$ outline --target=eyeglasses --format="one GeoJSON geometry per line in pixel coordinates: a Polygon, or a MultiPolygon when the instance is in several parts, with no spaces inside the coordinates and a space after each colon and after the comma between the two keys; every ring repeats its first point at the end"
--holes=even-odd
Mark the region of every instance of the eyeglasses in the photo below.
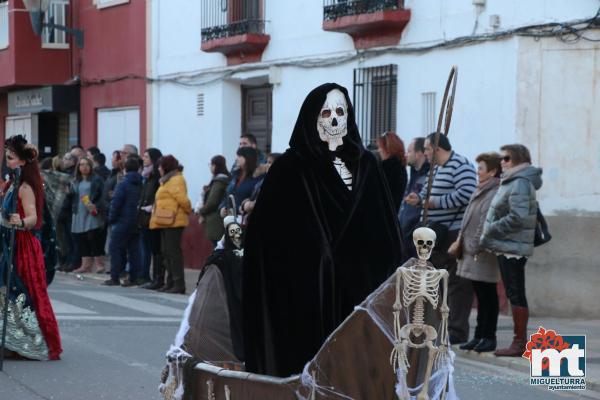
{"type": "Polygon", "coordinates": [[[504,162],[509,162],[511,160],[511,156],[509,155],[504,156],[502,159],[504,162]]]}

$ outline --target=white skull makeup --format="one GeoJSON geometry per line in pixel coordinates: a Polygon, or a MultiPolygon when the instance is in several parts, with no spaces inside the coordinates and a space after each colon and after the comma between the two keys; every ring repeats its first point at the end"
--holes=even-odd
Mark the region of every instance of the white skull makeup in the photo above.
{"type": "Polygon", "coordinates": [[[429,228],[422,227],[417,229],[413,232],[413,242],[416,248],[419,259],[424,260],[428,260],[430,257],[433,249],[435,245],[436,238],[436,234],[433,230],[429,228]]]}
{"type": "Polygon", "coordinates": [[[233,243],[237,248],[241,248],[242,246],[242,240],[241,238],[242,234],[242,230],[241,226],[237,223],[232,223],[227,226],[227,234],[230,238],[233,243]]]}
{"type": "Polygon", "coordinates": [[[335,151],[343,142],[343,138],[347,133],[347,110],[348,106],[344,94],[338,89],[333,89],[327,95],[326,100],[321,109],[317,122],[317,128],[321,140],[328,143],[329,151],[335,151]]]}

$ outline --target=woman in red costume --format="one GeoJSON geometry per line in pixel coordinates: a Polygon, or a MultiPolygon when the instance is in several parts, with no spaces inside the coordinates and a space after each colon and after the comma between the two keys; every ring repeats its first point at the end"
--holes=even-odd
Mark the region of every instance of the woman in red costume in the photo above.
{"type": "Polygon", "coordinates": [[[6,344],[5,354],[9,357],[23,358],[39,360],[57,360],[62,351],[58,326],[48,295],[43,253],[39,236],[42,223],[42,215],[44,198],[43,185],[37,160],[38,152],[34,146],[28,144],[23,136],[18,135],[5,140],[5,157],[8,167],[11,171],[11,178],[4,185],[1,192],[2,222],[2,249],[0,263],[0,331],[2,327],[8,266],[12,264],[7,260],[10,234],[10,229],[16,229],[14,257],[12,261],[13,268],[9,293],[6,344]],[[17,213],[9,213],[14,193],[18,191],[17,213]],[[19,188],[14,187],[14,171],[20,168],[19,188]]]}

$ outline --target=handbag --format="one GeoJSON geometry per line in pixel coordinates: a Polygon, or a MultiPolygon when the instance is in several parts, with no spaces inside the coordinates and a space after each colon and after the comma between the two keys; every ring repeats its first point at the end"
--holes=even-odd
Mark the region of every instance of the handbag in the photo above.
{"type": "Polygon", "coordinates": [[[550,241],[552,238],[548,228],[548,225],[540,209],[538,204],[534,239],[534,247],[537,247],[546,243],[550,241]]]}
{"type": "Polygon", "coordinates": [[[148,229],[150,224],[151,214],[150,212],[146,212],[140,208],[138,210],[137,220],[137,224],[139,229],[148,229]]]}
{"type": "Polygon", "coordinates": [[[458,244],[455,251],[451,252],[450,249],[453,243],[450,246],[448,250],[448,253],[452,256],[458,260],[462,260],[463,256],[463,248],[464,242],[462,234],[459,234],[459,235],[455,242],[453,242],[458,244]]]}
{"type": "Polygon", "coordinates": [[[162,226],[170,226],[174,224],[176,217],[177,211],[169,210],[171,209],[161,208],[155,207],[153,213],[153,218],[156,224],[162,226]]]}

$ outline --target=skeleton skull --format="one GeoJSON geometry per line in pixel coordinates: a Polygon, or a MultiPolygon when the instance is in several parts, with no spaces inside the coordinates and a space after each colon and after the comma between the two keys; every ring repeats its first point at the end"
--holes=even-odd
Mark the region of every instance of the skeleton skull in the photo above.
{"type": "Polygon", "coordinates": [[[413,233],[413,242],[417,250],[417,254],[420,259],[425,261],[429,259],[431,255],[433,249],[435,245],[436,238],[436,234],[432,229],[424,227],[416,229],[413,233]]]}
{"type": "Polygon", "coordinates": [[[237,248],[241,248],[242,244],[242,240],[241,238],[242,234],[242,230],[241,226],[237,223],[232,223],[227,226],[227,233],[233,243],[237,248]]]}
{"type": "Polygon", "coordinates": [[[338,89],[334,89],[328,93],[317,120],[317,129],[321,140],[328,143],[329,151],[335,151],[337,147],[343,144],[343,138],[347,133],[347,110],[348,106],[344,94],[338,89]]]}

